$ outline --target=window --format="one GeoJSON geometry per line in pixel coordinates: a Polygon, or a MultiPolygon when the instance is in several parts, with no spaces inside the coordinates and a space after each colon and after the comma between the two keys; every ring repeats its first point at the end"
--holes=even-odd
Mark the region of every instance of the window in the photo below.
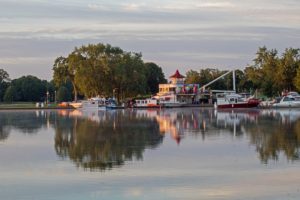
{"type": "Polygon", "coordinates": [[[294,99],[288,97],[284,97],[283,101],[285,102],[288,101],[293,101],[294,99]]]}

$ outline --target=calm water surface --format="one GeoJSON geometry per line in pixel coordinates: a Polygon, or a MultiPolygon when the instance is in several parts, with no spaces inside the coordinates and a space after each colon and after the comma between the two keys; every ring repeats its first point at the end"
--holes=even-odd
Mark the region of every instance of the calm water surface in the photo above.
{"type": "Polygon", "coordinates": [[[191,109],[147,110],[131,110],[88,112],[72,111],[0,111],[0,199],[11,200],[35,200],[120,199],[226,199],[230,200],[241,199],[270,199],[274,200],[291,199],[300,199],[300,164],[299,160],[300,134],[300,110],[243,110],[218,112],[212,109],[191,109]]]}

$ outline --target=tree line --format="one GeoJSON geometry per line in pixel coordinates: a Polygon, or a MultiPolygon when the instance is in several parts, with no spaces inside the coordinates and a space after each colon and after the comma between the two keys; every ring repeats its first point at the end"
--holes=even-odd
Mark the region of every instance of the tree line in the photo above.
{"type": "Polygon", "coordinates": [[[69,82],[59,87],[55,87],[55,85],[53,81],[42,80],[36,77],[31,75],[25,76],[11,80],[8,73],[4,70],[0,68],[0,102],[50,102],[59,101],[57,102],[65,101],[69,101],[73,99],[71,98],[72,92],[72,88],[69,82]]]}
{"type": "MultiPolygon", "coordinates": [[[[113,47],[108,44],[100,44],[90,44],[85,46],[77,47],[66,57],[61,56],[55,59],[53,67],[53,80],[49,81],[43,80],[30,75],[11,80],[8,73],[4,70],[0,68],[0,101],[12,102],[13,101],[66,101],[77,100],[77,97],[86,98],[97,96],[111,97],[113,96],[119,99],[131,98],[141,95],[146,95],[155,94],[158,90],[158,84],[167,82],[160,66],[154,63],[145,63],[140,53],[127,52],[118,47],[113,47]]],[[[262,94],[270,97],[279,96],[283,90],[296,90],[300,91],[300,49],[288,48],[279,56],[277,49],[268,49],[265,47],[260,47],[257,52],[252,64],[241,70],[236,70],[236,87],[238,92],[246,92],[257,90],[262,94]]],[[[213,80],[228,71],[210,68],[204,68],[199,71],[191,70],[186,73],[186,83],[199,83],[201,86],[213,80]]],[[[232,76],[229,75],[209,86],[211,89],[228,90],[232,90],[232,76]]]]}
{"type": "MultiPolygon", "coordinates": [[[[277,49],[268,49],[264,46],[259,48],[253,61],[253,64],[249,65],[243,70],[236,70],[236,88],[238,92],[251,91],[258,90],[260,93],[269,97],[279,96],[283,90],[292,91],[300,91],[300,49],[288,48],[279,56],[277,49]]],[[[227,71],[215,69],[208,68],[202,69],[198,72],[193,70],[188,71],[186,75],[186,83],[196,83],[203,85],[227,72],[227,71]]],[[[228,75],[209,86],[210,88],[224,90],[232,90],[232,76],[228,75]]]]}

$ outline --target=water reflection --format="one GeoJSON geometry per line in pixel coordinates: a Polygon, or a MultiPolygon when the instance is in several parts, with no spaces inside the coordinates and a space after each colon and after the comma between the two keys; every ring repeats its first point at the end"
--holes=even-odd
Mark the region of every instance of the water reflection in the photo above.
{"type": "Polygon", "coordinates": [[[250,143],[255,145],[260,158],[262,162],[266,163],[270,160],[278,160],[280,154],[284,153],[288,160],[295,160],[299,159],[300,133],[300,111],[292,111],[288,110],[280,111],[269,110],[265,110],[257,117],[257,123],[253,124],[254,125],[246,124],[244,125],[245,129],[249,135],[250,143]]]}
{"type": "Polygon", "coordinates": [[[68,157],[75,162],[77,166],[93,170],[104,170],[123,165],[126,160],[141,160],[143,157],[143,153],[146,148],[155,148],[162,142],[163,136],[159,134],[159,126],[155,120],[145,116],[141,116],[134,112],[100,112],[82,113],[83,117],[77,117],[81,114],[75,111],[64,117],[69,123],[64,120],[57,119],[55,129],[55,148],[58,155],[62,157],[68,157]]]}
{"type": "Polygon", "coordinates": [[[71,111],[21,111],[0,112],[0,140],[5,141],[9,136],[10,132],[14,129],[27,134],[34,134],[39,132],[43,128],[47,128],[52,127],[55,131],[55,150],[57,155],[64,159],[68,158],[79,167],[92,170],[104,170],[123,165],[127,160],[142,160],[145,149],[150,148],[156,148],[161,145],[165,136],[171,137],[178,145],[186,145],[184,139],[190,136],[201,136],[202,140],[206,140],[218,136],[244,139],[254,146],[257,152],[259,158],[264,164],[271,160],[278,160],[282,154],[289,160],[292,161],[299,159],[300,134],[300,110],[238,110],[216,111],[212,109],[167,109],[165,110],[130,110],[89,112],[71,111]]]}
{"type": "Polygon", "coordinates": [[[38,133],[39,130],[44,127],[48,124],[47,122],[49,118],[46,116],[44,111],[39,111],[35,112],[31,111],[5,111],[7,112],[2,111],[1,113],[0,111],[0,140],[4,140],[7,139],[11,131],[11,129],[16,129],[20,131],[25,134],[34,134],[38,133]]]}

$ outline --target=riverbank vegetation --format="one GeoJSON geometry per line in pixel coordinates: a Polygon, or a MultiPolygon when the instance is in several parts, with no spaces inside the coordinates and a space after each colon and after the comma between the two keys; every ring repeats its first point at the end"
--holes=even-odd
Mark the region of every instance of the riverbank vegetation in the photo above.
{"type": "MultiPolygon", "coordinates": [[[[11,80],[8,73],[4,70],[0,68],[0,102],[40,102],[67,101],[92,97],[97,95],[109,97],[113,96],[121,100],[138,96],[142,96],[154,94],[158,91],[158,84],[167,82],[160,66],[154,63],[147,63],[143,61],[141,53],[127,52],[118,47],[113,47],[108,44],[90,44],[85,46],[77,47],[65,57],[61,56],[55,59],[53,67],[53,80],[49,81],[43,80],[33,76],[23,76],[19,78],[11,80]]],[[[283,90],[296,91],[300,91],[300,49],[288,48],[280,55],[276,49],[268,49],[265,47],[260,47],[257,52],[252,64],[248,65],[242,70],[236,70],[236,84],[238,92],[246,92],[258,90],[260,93],[269,97],[279,96],[283,90]]],[[[202,86],[228,71],[210,68],[202,68],[200,71],[190,70],[186,73],[186,83],[197,83],[202,86]]],[[[209,86],[210,89],[232,90],[232,76],[228,76],[220,80],[209,86]]]]}
{"type": "MultiPolygon", "coordinates": [[[[279,56],[277,49],[268,49],[265,47],[258,48],[258,50],[252,64],[247,66],[244,70],[236,70],[236,86],[238,92],[251,91],[258,90],[260,93],[269,97],[279,96],[283,90],[294,91],[300,91],[300,49],[288,48],[279,56]]],[[[227,72],[216,69],[208,69],[201,69],[198,73],[198,71],[191,70],[187,72],[186,83],[198,83],[203,85],[227,72]]],[[[226,90],[232,90],[232,76],[228,76],[220,80],[208,87],[215,89],[226,90]]]]}

